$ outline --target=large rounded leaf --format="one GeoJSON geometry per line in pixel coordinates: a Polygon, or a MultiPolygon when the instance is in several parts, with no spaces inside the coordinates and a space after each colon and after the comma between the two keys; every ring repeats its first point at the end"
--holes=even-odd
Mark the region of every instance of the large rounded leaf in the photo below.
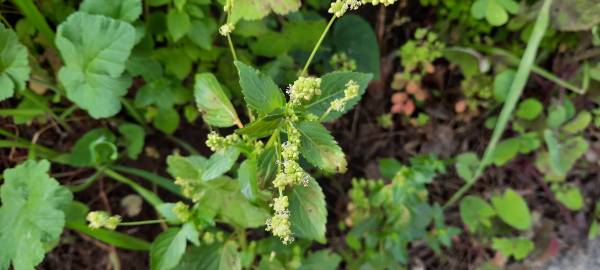
{"type": "Polygon", "coordinates": [[[76,12],[68,17],[66,21],[59,26],[55,42],[64,60],[65,65],[59,72],[59,78],[66,89],[67,97],[81,108],[87,110],[93,118],[111,117],[120,111],[121,107],[119,98],[125,94],[131,82],[130,78],[122,75],[125,68],[125,63],[129,56],[133,47],[135,39],[135,29],[130,24],[100,15],[93,15],[82,12],[76,12]]]}
{"type": "Polygon", "coordinates": [[[27,50],[23,45],[19,43],[16,34],[11,30],[5,28],[3,24],[0,24],[0,101],[12,97],[15,89],[17,90],[21,90],[25,88],[25,83],[29,77],[30,71],[27,58],[27,50]]]}

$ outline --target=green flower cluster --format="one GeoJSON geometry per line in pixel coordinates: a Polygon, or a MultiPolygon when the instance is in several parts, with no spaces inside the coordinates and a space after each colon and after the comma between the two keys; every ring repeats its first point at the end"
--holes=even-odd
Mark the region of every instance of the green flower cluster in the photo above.
{"type": "Polygon", "coordinates": [[[321,90],[320,88],[321,82],[321,78],[309,77],[301,77],[293,83],[294,84],[289,87],[287,91],[290,97],[290,102],[294,105],[298,105],[304,101],[308,101],[312,99],[312,98],[321,94],[321,90]]]}
{"type": "Polygon", "coordinates": [[[89,212],[86,218],[89,223],[89,227],[93,229],[105,228],[111,230],[115,230],[121,221],[121,217],[117,215],[111,217],[110,214],[104,211],[93,211],[89,212]]]}
{"type": "Polygon", "coordinates": [[[330,104],[330,110],[339,111],[339,112],[343,111],[346,104],[348,102],[354,98],[358,96],[360,87],[356,81],[352,80],[351,80],[346,83],[346,88],[344,91],[344,97],[333,100],[330,104]]]}
{"type": "Polygon", "coordinates": [[[211,132],[207,137],[206,144],[213,152],[221,151],[222,150],[239,143],[242,141],[239,135],[234,133],[229,135],[225,137],[220,136],[219,134],[215,132],[211,132]]]}
{"type": "Polygon", "coordinates": [[[348,10],[357,10],[362,4],[366,4],[371,3],[369,4],[375,5],[382,4],[386,6],[393,4],[397,1],[395,0],[336,0],[335,2],[331,3],[330,7],[328,11],[330,14],[334,14],[334,16],[339,17],[343,16],[348,10]]]}
{"type": "Polygon", "coordinates": [[[177,202],[173,208],[172,210],[175,215],[179,221],[183,223],[187,222],[191,217],[191,212],[188,205],[182,202],[177,202]]]}
{"type": "Polygon", "coordinates": [[[288,140],[282,144],[281,156],[283,161],[279,163],[279,171],[273,183],[274,187],[278,189],[279,196],[273,200],[272,206],[275,212],[274,216],[268,219],[266,225],[266,230],[271,231],[273,235],[280,238],[285,244],[289,244],[294,240],[290,225],[288,208],[289,204],[288,197],[283,195],[285,188],[300,184],[308,185],[308,175],[299,164],[300,132],[291,124],[288,129],[288,140]]]}
{"type": "Polygon", "coordinates": [[[338,53],[334,54],[330,60],[330,64],[333,68],[334,70],[341,71],[354,71],[357,69],[357,65],[356,60],[353,59],[348,56],[345,52],[340,52],[342,53],[338,53]]]}
{"type": "Polygon", "coordinates": [[[193,202],[197,202],[201,200],[204,196],[203,188],[199,183],[201,182],[197,181],[178,177],[175,180],[175,184],[181,187],[182,194],[186,197],[191,199],[193,202]]]}

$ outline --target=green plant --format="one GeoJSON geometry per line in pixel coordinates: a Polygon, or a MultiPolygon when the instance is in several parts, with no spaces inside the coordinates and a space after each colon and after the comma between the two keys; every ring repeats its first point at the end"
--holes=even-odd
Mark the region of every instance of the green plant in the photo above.
{"type": "Polygon", "coordinates": [[[408,264],[408,245],[413,242],[424,241],[437,253],[441,252],[441,246],[451,246],[452,238],[459,234],[459,229],[445,224],[441,207],[437,204],[430,203],[428,198],[427,185],[431,183],[436,175],[445,171],[444,164],[433,156],[419,156],[411,158],[410,164],[404,165],[394,159],[385,159],[380,161],[380,170],[386,180],[353,179],[352,188],[349,193],[351,201],[348,205],[349,215],[344,224],[349,230],[346,236],[346,242],[352,250],[343,255],[349,262],[349,268],[396,269],[398,264],[404,265],[408,264]],[[366,254],[361,257],[356,254],[366,254]]]}

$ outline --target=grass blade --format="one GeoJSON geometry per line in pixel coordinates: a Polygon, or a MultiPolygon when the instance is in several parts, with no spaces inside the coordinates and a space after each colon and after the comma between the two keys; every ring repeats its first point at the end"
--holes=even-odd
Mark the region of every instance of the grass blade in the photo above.
{"type": "Polygon", "coordinates": [[[484,153],[483,157],[472,178],[460,189],[456,192],[444,206],[444,208],[450,207],[456,202],[474,185],[489,163],[490,163],[498,142],[503,134],[517,104],[525,87],[535,62],[536,55],[541,42],[549,25],[550,19],[550,8],[553,0],[545,0],[537,18],[533,31],[528,43],[526,50],[520,63],[514,80],[512,84],[507,98],[498,119],[490,141],[484,153]]]}
{"type": "Polygon", "coordinates": [[[55,32],[54,32],[40,12],[32,0],[13,0],[13,2],[21,11],[25,16],[42,35],[48,41],[48,45],[54,47],[55,32]]]}

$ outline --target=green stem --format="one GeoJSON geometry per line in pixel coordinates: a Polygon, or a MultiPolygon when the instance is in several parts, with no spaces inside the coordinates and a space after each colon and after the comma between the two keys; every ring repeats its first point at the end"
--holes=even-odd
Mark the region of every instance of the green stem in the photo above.
{"type": "Polygon", "coordinates": [[[151,173],[147,171],[131,167],[116,165],[110,166],[110,168],[114,170],[119,172],[136,176],[144,179],[165,189],[179,196],[182,196],[180,188],[170,179],[151,173]]]}
{"type": "Polygon", "coordinates": [[[52,29],[49,25],[32,0],[13,0],[13,3],[22,11],[25,16],[42,35],[48,42],[49,46],[54,47],[55,34],[52,29]]]}
{"type": "Polygon", "coordinates": [[[120,221],[119,226],[132,226],[147,225],[165,223],[166,221],[167,220],[159,219],[157,220],[147,220],[141,221],[125,222],[121,222],[120,221]]]}
{"type": "Polygon", "coordinates": [[[52,109],[42,102],[40,102],[34,94],[30,91],[29,90],[25,90],[20,92],[24,97],[28,99],[32,102],[37,106],[38,106],[48,113],[52,118],[68,132],[70,133],[74,130],[67,123],[67,122],[62,119],[51,110],[52,109]]]}
{"type": "Polygon", "coordinates": [[[74,193],[80,192],[85,190],[89,187],[98,179],[101,174],[102,176],[102,172],[101,170],[97,170],[93,175],[89,177],[81,184],[69,187],[69,190],[74,193]]]}
{"type": "Polygon", "coordinates": [[[119,98],[125,109],[131,117],[133,117],[136,122],[144,127],[145,130],[148,130],[148,127],[144,119],[139,112],[131,103],[127,98],[123,97],[119,98]]]}
{"type": "MultiPolygon", "coordinates": [[[[127,185],[131,187],[135,191],[139,194],[148,202],[156,208],[161,204],[163,204],[162,200],[155,194],[151,191],[143,187],[134,181],[108,168],[103,171],[105,175],[117,181],[127,185]]],[[[101,170],[101,168],[96,168],[97,170],[101,170]]]]}
{"type": "Polygon", "coordinates": [[[497,145],[509,121],[519,99],[525,87],[533,67],[539,46],[548,27],[550,19],[549,16],[552,0],[545,0],[534,26],[533,33],[530,38],[526,49],[512,84],[507,98],[500,114],[495,128],[493,132],[492,137],[484,153],[483,157],[476,170],[472,178],[452,196],[448,202],[444,206],[445,209],[451,206],[459,200],[477,181],[483,173],[488,164],[490,164],[497,145]]]}
{"type": "Polygon", "coordinates": [[[301,73],[301,76],[305,76],[307,73],[308,69],[323,41],[328,32],[333,24],[337,17],[334,14],[330,20],[328,24],[323,32],[320,37],[309,57],[301,73]]]}
{"type": "Polygon", "coordinates": [[[0,116],[6,117],[9,116],[33,117],[40,115],[40,114],[44,114],[46,111],[38,109],[0,109],[0,116]]]}
{"type": "Polygon", "coordinates": [[[237,55],[231,38],[230,34],[227,34],[227,38],[229,46],[232,56],[234,59],[234,61],[238,61],[237,55]]]}
{"type": "Polygon", "coordinates": [[[190,154],[195,155],[199,155],[200,153],[192,146],[188,143],[172,135],[167,135],[167,139],[173,142],[179,146],[184,149],[190,154]]]}
{"type": "MultiPolygon", "coordinates": [[[[562,79],[540,67],[534,64],[531,69],[532,72],[558,85],[563,88],[568,89],[579,94],[583,94],[587,91],[586,87],[579,87],[572,84],[562,79]]],[[[517,66],[520,62],[520,59],[509,52],[499,48],[492,48],[487,50],[489,53],[504,57],[509,63],[509,64],[517,66]]]]}

